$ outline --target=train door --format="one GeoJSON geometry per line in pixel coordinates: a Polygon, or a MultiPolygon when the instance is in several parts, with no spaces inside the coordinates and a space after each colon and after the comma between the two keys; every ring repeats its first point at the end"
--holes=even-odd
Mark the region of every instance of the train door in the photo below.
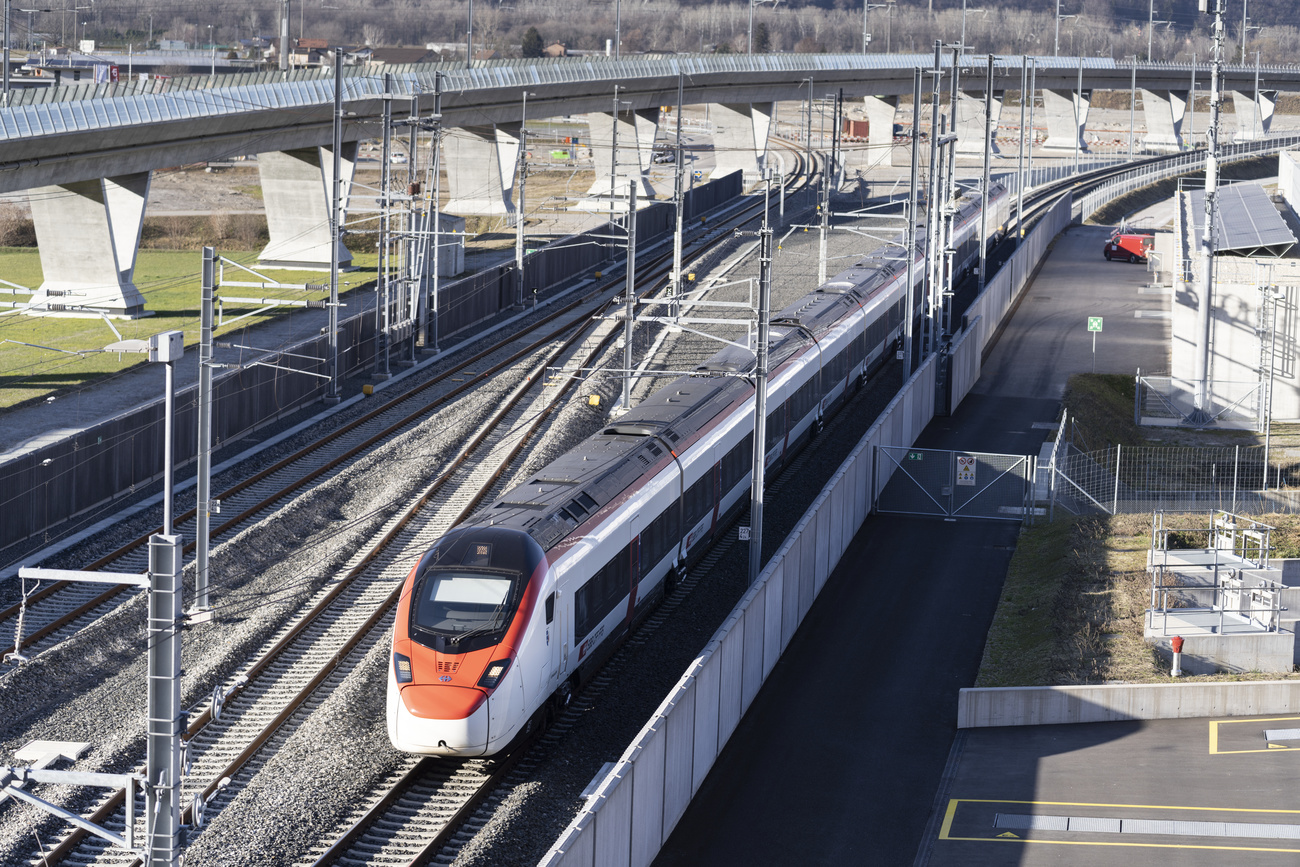
{"type": "Polygon", "coordinates": [[[554,663],[558,681],[563,681],[568,673],[569,649],[569,630],[572,620],[572,613],[571,602],[566,601],[558,586],[554,593],[554,621],[551,625],[551,644],[554,660],[557,653],[559,658],[554,663]]]}
{"type": "MultiPolygon", "coordinates": [[[[634,536],[627,549],[629,560],[628,568],[629,584],[629,591],[626,621],[629,625],[633,622],[636,606],[638,593],[639,573],[639,548],[641,540],[640,536],[634,536]]],[[[640,515],[638,514],[633,516],[630,527],[641,527],[640,515]]]]}
{"type": "Polygon", "coordinates": [[[558,629],[559,622],[557,611],[557,592],[553,591],[544,598],[544,631],[546,647],[543,659],[540,683],[549,684],[548,691],[555,688],[555,675],[560,669],[560,637],[558,629]]]}

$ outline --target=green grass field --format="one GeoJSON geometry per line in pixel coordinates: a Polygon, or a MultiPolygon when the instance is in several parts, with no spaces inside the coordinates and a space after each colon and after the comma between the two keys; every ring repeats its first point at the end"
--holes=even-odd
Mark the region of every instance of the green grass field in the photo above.
{"type": "MultiPolygon", "coordinates": [[[[28,316],[2,307],[0,317],[0,411],[85,386],[142,362],[140,355],[94,352],[118,339],[104,319],[28,316]]],[[[187,348],[198,342],[202,257],[199,251],[141,250],[139,254],[133,280],[144,296],[151,315],[135,320],[112,320],[123,338],[142,338],[164,331],[183,330],[187,348]]],[[[38,251],[32,248],[0,248],[0,279],[35,289],[43,279],[38,251]]],[[[225,296],[270,297],[298,300],[317,300],[329,294],[286,289],[230,287],[225,296]]],[[[376,255],[357,254],[353,262],[359,269],[340,275],[340,292],[376,279],[376,255]]],[[[328,275],[315,271],[276,271],[261,272],[283,283],[328,283],[328,275]]],[[[218,335],[271,319],[276,313],[268,312],[216,329],[218,335]]],[[[226,266],[226,280],[256,280],[252,274],[226,266]]],[[[228,253],[230,259],[255,267],[255,253],[228,253]]],[[[227,320],[257,308],[227,305],[225,309],[227,320]]],[[[0,295],[1,300],[26,301],[28,295],[0,295]]]]}

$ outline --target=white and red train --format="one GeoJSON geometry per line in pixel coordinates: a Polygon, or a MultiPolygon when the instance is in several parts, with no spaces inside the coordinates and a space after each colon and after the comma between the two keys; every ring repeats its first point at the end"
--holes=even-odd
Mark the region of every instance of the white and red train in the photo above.
{"type": "MultiPolygon", "coordinates": [[[[533,724],[562,705],[635,621],[749,501],[754,388],[738,374],[753,368],[754,354],[729,346],[690,375],[678,379],[443,536],[409,573],[397,608],[387,698],[387,731],[395,748],[416,754],[482,756],[501,752],[533,724]]],[[[905,303],[905,248],[893,243],[876,250],[772,318],[767,433],[767,466],[777,466],[890,350],[901,332],[905,303]]],[[[952,235],[959,270],[968,270],[978,257],[979,193],[963,197],[952,235]]],[[[990,232],[1006,224],[1007,192],[995,184],[990,232]]]]}

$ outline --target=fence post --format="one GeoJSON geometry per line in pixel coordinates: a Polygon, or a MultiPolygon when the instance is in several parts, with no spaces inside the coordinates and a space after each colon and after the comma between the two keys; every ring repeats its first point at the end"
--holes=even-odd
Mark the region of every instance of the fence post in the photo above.
{"type": "Polygon", "coordinates": [[[1239,457],[1240,445],[1234,447],[1234,463],[1233,486],[1232,511],[1235,515],[1237,511],[1237,492],[1239,464],[1239,457]]]}
{"type": "Polygon", "coordinates": [[[1122,444],[1117,444],[1117,449],[1115,471],[1115,481],[1113,499],[1112,515],[1117,514],[1118,491],[1120,480],[1120,470],[1122,454],[1122,444]]]}

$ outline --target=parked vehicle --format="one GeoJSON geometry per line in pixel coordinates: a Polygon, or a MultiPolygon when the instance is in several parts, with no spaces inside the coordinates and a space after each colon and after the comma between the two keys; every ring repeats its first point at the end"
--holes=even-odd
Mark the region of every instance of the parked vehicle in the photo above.
{"type": "Polygon", "coordinates": [[[1106,243],[1103,252],[1106,259],[1111,262],[1116,259],[1125,260],[1134,264],[1146,262],[1148,255],[1154,244],[1154,235],[1137,233],[1121,229],[1116,231],[1106,243]]]}

